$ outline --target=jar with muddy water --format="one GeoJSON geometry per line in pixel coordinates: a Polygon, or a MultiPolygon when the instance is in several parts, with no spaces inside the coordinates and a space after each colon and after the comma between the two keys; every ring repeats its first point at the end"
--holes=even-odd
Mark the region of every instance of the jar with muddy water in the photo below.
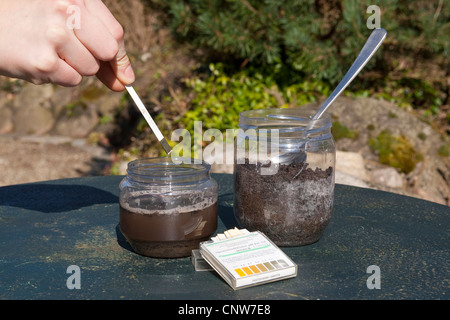
{"type": "Polygon", "coordinates": [[[158,258],[173,258],[190,256],[193,249],[198,249],[200,242],[208,239],[216,231],[218,210],[218,185],[210,175],[210,165],[204,161],[197,163],[192,159],[164,157],[162,158],[140,159],[130,162],[127,169],[127,176],[120,182],[120,219],[119,226],[122,233],[136,253],[146,256],[158,258]]]}

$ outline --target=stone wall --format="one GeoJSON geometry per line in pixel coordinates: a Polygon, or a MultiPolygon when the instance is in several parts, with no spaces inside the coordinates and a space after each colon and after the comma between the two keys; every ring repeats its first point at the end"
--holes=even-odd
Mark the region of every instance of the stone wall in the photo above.
{"type": "Polygon", "coordinates": [[[329,110],[335,120],[346,126],[350,131],[357,133],[352,137],[339,139],[336,143],[338,149],[342,152],[337,156],[338,167],[348,167],[346,174],[356,177],[373,187],[384,190],[407,194],[443,204],[450,205],[450,157],[441,155],[439,151],[442,147],[449,144],[449,136],[438,131],[429,123],[410,112],[398,107],[394,104],[386,101],[369,98],[356,98],[340,97],[329,110]],[[368,143],[369,139],[376,137],[383,131],[388,132],[394,136],[400,136],[410,143],[421,159],[410,173],[405,173],[386,165],[381,164],[377,153],[371,150],[368,143]]]}
{"type": "Polygon", "coordinates": [[[86,79],[81,87],[65,88],[47,84],[38,86],[26,83],[16,94],[0,91],[0,134],[13,133],[19,135],[43,135],[47,134],[69,136],[75,138],[87,138],[91,132],[97,128],[104,119],[111,119],[120,106],[120,99],[124,93],[114,93],[106,90],[103,86],[92,79],[86,79]]]}

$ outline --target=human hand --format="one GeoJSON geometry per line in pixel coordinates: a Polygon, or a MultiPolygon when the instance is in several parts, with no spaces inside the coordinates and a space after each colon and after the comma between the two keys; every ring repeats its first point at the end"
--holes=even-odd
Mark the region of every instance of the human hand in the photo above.
{"type": "Polygon", "coordinates": [[[29,81],[36,84],[53,83],[64,86],[77,86],[81,81],[83,76],[91,76],[96,75],[106,86],[115,91],[121,91],[125,89],[124,85],[134,83],[135,77],[125,49],[123,37],[124,32],[122,27],[103,3],[99,0],[0,0],[0,74],[29,81]]]}

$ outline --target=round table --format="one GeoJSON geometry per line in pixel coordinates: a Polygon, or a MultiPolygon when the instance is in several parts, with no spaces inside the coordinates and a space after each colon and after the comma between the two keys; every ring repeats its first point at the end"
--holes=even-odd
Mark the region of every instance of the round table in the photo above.
{"type": "MultiPolygon", "coordinates": [[[[0,299],[170,299],[192,300],[267,299],[445,299],[449,299],[449,241],[450,207],[392,193],[336,184],[334,212],[330,223],[319,241],[308,246],[280,248],[298,265],[298,275],[293,278],[234,291],[215,271],[195,271],[190,258],[170,259],[153,259],[134,253],[119,230],[118,186],[123,176],[102,176],[49,181],[0,187],[0,299]]],[[[211,174],[219,185],[219,232],[237,226],[233,214],[233,176],[228,174],[211,174]]]]}

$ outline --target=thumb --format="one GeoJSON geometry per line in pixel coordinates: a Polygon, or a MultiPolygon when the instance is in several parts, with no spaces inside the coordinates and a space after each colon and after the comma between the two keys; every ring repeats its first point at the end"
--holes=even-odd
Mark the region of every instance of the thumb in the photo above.
{"type": "Polygon", "coordinates": [[[129,85],[135,81],[135,75],[129,58],[126,52],[123,40],[119,44],[119,49],[115,59],[111,60],[110,63],[113,71],[120,82],[125,85],[129,85]]]}

